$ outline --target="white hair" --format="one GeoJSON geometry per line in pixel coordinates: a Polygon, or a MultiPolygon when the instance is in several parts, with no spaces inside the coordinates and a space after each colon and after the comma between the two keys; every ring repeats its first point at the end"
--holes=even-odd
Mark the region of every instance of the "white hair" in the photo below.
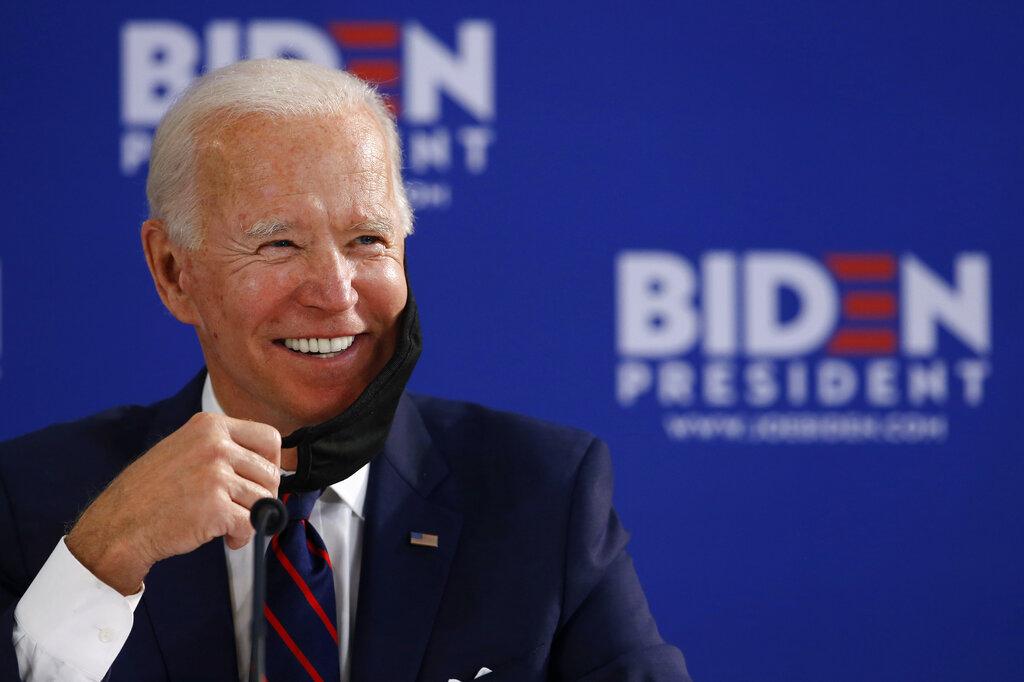
{"type": "Polygon", "coordinates": [[[390,178],[401,228],[405,235],[412,234],[413,215],[401,177],[401,146],[394,116],[374,88],[351,74],[300,60],[262,59],[243,61],[212,71],[196,79],[179,97],[160,122],[152,146],[146,188],[150,218],[164,221],[172,241],[193,250],[202,242],[199,193],[196,178],[196,136],[213,119],[226,123],[249,114],[260,114],[275,118],[323,117],[347,114],[365,109],[382,129],[390,165],[390,178]]]}

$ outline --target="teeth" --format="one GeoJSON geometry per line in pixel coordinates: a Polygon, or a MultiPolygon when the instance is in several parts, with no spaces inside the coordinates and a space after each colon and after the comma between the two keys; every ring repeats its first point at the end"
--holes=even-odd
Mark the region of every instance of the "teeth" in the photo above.
{"type": "Polygon", "coordinates": [[[344,336],[329,338],[286,338],[283,343],[289,349],[304,353],[316,353],[325,358],[332,357],[336,354],[345,350],[351,346],[354,340],[354,336],[344,336]]]}

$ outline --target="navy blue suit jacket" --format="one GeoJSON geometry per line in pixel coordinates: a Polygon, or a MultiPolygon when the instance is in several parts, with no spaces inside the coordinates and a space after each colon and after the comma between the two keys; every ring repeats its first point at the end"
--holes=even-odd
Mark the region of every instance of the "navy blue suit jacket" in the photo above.
{"type": "MultiPolygon", "coordinates": [[[[688,680],[681,652],[661,640],[625,547],[627,536],[611,507],[612,479],[607,447],[585,433],[469,404],[404,395],[384,450],[371,465],[365,509],[366,526],[352,655],[352,682],[446,682],[450,677],[468,681],[484,666],[493,669],[488,682],[546,680],[688,680]],[[409,545],[410,530],[438,534],[438,549],[409,545]]],[[[17,679],[17,665],[11,638],[15,605],[73,519],[130,461],[181,426],[201,405],[202,373],[175,396],[152,406],[119,408],[80,421],[52,426],[0,445],[0,611],[5,621],[0,633],[0,680],[17,679]]],[[[239,679],[223,543],[215,540],[188,554],[161,561],[150,571],[130,636],[110,671],[110,680],[232,681],[239,679]]]]}

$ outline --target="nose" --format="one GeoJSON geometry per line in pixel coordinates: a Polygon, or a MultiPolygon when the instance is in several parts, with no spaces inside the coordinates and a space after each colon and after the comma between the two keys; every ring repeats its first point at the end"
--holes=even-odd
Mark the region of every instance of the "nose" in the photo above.
{"type": "Polygon", "coordinates": [[[312,252],[304,265],[303,281],[298,290],[299,302],[305,306],[322,310],[326,312],[339,312],[354,307],[358,299],[358,295],[354,285],[356,273],[355,264],[336,248],[326,248],[312,252]]]}

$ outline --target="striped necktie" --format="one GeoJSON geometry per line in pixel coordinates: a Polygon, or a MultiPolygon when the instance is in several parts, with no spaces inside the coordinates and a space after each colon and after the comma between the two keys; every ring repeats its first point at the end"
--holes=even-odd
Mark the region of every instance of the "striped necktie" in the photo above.
{"type": "Polygon", "coordinates": [[[339,654],[335,594],[331,562],[321,537],[308,521],[308,516],[321,491],[307,493],[286,493],[281,497],[289,513],[289,521],[284,530],[272,539],[267,551],[267,592],[264,614],[267,622],[265,682],[290,682],[310,679],[319,682],[340,682],[339,654]]]}

